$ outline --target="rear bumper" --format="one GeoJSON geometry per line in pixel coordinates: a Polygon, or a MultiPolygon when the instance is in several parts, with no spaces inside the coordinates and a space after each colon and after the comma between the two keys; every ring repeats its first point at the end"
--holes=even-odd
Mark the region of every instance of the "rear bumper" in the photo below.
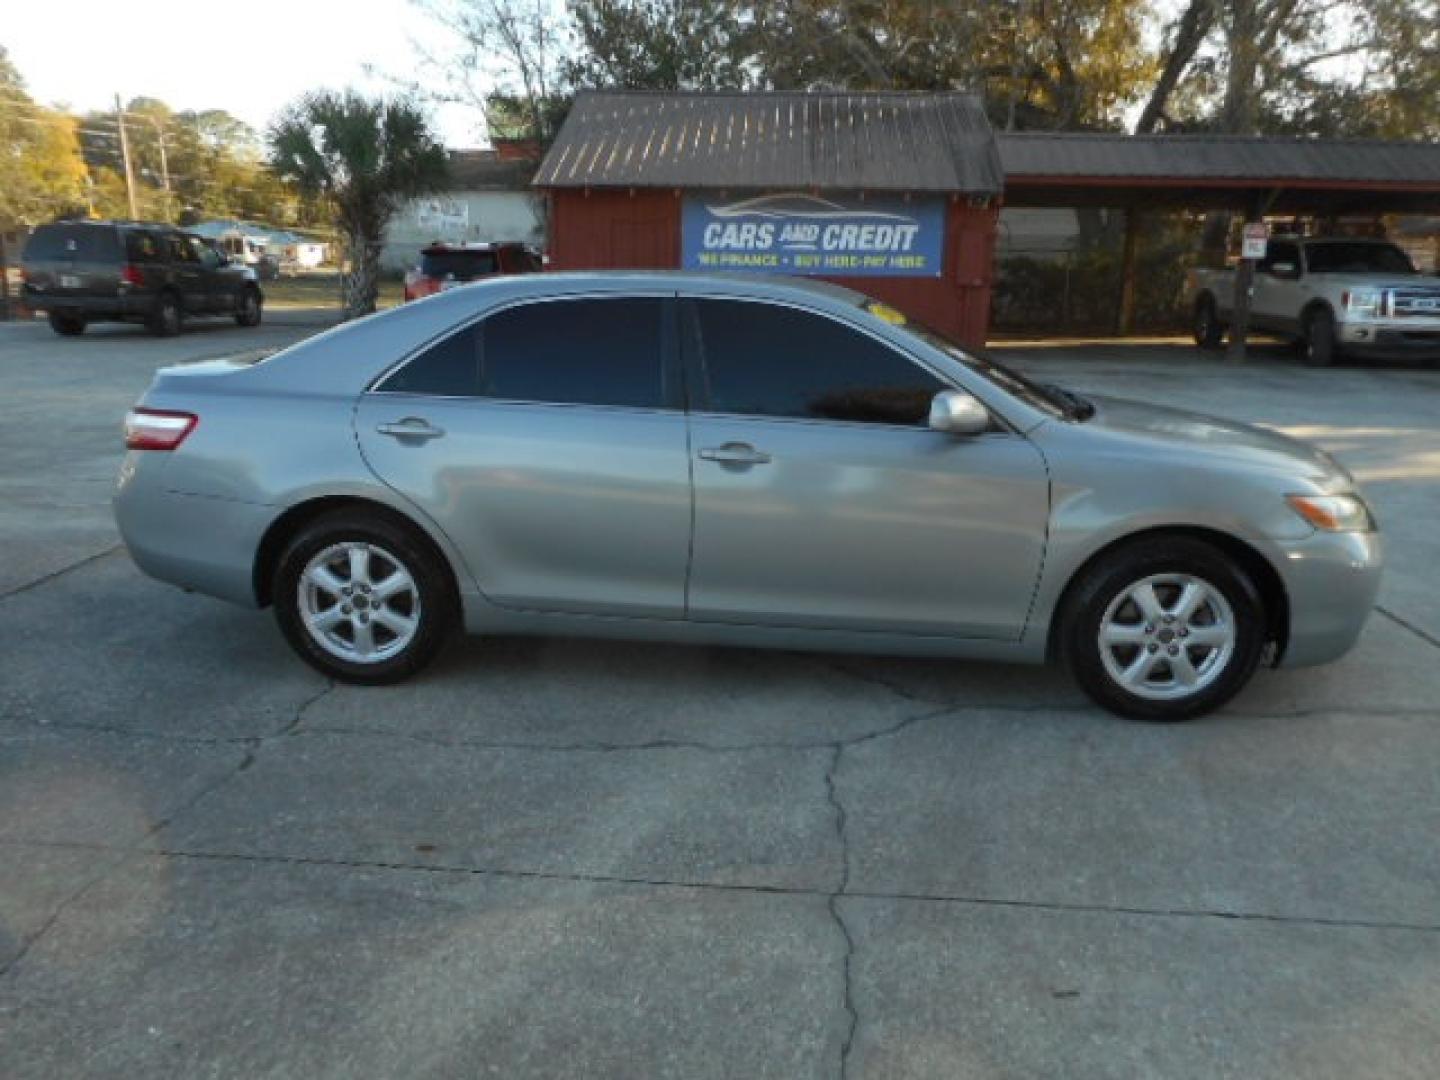
{"type": "Polygon", "coordinates": [[[124,460],[113,502],[115,519],[123,541],[133,561],[147,576],[249,607],[259,606],[254,587],[254,566],[261,539],[275,515],[272,507],[220,498],[183,494],[165,490],[164,473],[170,454],[154,451],[130,451],[124,460]]]}
{"type": "Polygon", "coordinates": [[[1288,643],[1280,666],[1301,667],[1326,663],[1344,655],[1354,646],[1375,604],[1383,569],[1383,545],[1379,533],[1315,533],[1305,539],[1281,545],[1283,563],[1279,567],[1289,599],[1290,621],[1288,643]]]}
{"type": "Polygon", "coordinates": [[[154,305],[153,298],[145,296],[73,296],[33,291],[27,288],[20,297],[21,304],[32,311],[71,314],[93,319],[113,319],[142,317],[149,314],[154,305]]]}

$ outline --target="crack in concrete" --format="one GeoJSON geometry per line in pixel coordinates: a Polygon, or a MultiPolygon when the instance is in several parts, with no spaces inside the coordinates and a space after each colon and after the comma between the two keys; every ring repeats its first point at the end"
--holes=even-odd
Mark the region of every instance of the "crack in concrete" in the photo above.
{"type": "Polygon", "coordinates": [[[836,835],[839,843],[840,871],[837,887],[827,898],[827,908],[844,941],[844,954],[842,960],[842,1005],[848,1019],[840,1050],[839,1073],[842,1080],[848,1076],[850,1057],[859,1024],[859,1015],[854,1000],[852,974],[852,966],[856,945],[839,907],[841,897],[848,891],[850,875],[850,860],[847,830],[847,815],[836,786],[836,775],[842,762],[845,746],[836,742],[825,777],[827,799],[834,811],[836,835]]]}
{"type": "Polygon", "coordinates": [[[99,561],[123,549],[123,544],[117,543],[103,550],[0,594],[0,602],[19,596],[77,570],[99,561]]]}
{"type": "Polygon", "coordinates": [[[1382,606],[1377,605],[1375,610],[1379,613],[1427,644],[1440,650],[1440,639],[1424,629],[1417,626],[1396,613],[1382,606]]]}
{"type": "MultiPolygon", "coordinates": [[[[170,809],[167,815],[151,824],[133,843],[119,848],[97,845],[89,846],[91,850],[115,852],[115,856],[76,890],[60,902],[37,930],[23,941],[13,957],[0,968],[0,979],[4,977],[18,965],[37,943],[45,937],[67,910],[136,855],[164,854],[144,845],[205,799],[225,786],[254,765],[259,750],[268,737],[254,736],[223,740],[225,744],[245,746],[245,752],[236,766],[203,787],[179,805],[170,809]]],[[[299,704],[289,722],[270,738],[294,733],[303,719],[306,710],[334,689],[335,683],[329,680],[324,688],[299,704]]]]}
{"type": "MultiPolygon", "coordinates": [[[[827,901],[837,893],[830,889],[800,886],[733,883],[595,873],[552,871],[278,854],[129,847],[117,848],[91,842],[44,841],[0,839],[0,847],[52,848],[118,852],[122,861],[137,855],[184,860],[303,866],[545,881],[575,884],[608,885],[796,897],[827,901]]],[[[997,908],[1063,913],[1130,916],[1173,919],[1203,919],[1314,927],[1440,934],[1440,923],[1280,914],[1254,911],[1174,907],[1154,907],[932,893],[916,893],[851,888],[844,893],[845,900],[905,903],[928,903],[968,907],[997,908]]]]}
{"type": "MultiPolygon", "coordinates": [[[[35,721],[27,724],[31,732],[79,732],[193,745],[258,747],[276,740],[323,736],[387,739],[454,749],[548,753],[614,753],[683,750],[717,753],[741,753],[755,751],[811,751],[858,744],[895,735],[921,722],[952,714],[958,717],[978,713],[1028,714],[1036,712],[1095,714],[1098,707],[1086,705],[949,704],[924,713],[909,715],[890,725],[841,739],[763,740],[732,742],[661,738],[636,742],[590,741],[559,743],[453,737],[438,733],[336,725],[299,727],[306,712],[339,686],[331,683],[301,705],[288,721],[275,731],[256,735],[206,735],[69,721],[35,721]]],[[[1191,721],[1192,726],[1216,719],[1247,721],[1280,721],[1351,715],[1356,709],[1342,705],[1269,712],[1222,711],[1214,717],[1191,721]]],[[[1434,709],[1397,707],[1366,711],[1366,719],[1433,719],[1434,709]]],[[[24,731],[0,732],[0,740],[26,736],[24,731]]]]}

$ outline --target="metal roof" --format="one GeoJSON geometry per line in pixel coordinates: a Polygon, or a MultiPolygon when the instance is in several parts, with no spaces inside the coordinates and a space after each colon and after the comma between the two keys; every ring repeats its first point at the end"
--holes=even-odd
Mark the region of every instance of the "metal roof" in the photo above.
{"type": "Polygon", "coordinates": [[[1110,178],[1165,180],[1274,182],[1289,181],[1303,184],[1352,183],[1382,187],[1388,184],[1422,186],[1440,190],[1440,143],[1206,135],[1132,135],[1117,133],[1056,133],[1026,132],[997,134],[1000,158],[1009,184],[1028,178],[1110,178]]]}
{"type": "Polygon", "coordinates": [[[662,93],[594,91],[580,93],[533,183],[542,187],[790,188],[883,191],[937,191],[995,195],[1002,190],[1003,180],[994,137],[978,96],[962,93],[662,93]]]}

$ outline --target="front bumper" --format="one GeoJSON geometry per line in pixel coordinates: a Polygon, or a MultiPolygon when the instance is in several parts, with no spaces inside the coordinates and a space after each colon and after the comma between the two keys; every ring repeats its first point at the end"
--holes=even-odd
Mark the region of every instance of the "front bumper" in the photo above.
{"type": "Polygon", "coordinates": [[[1279,666],[1300,667],[1323,664],[1341,657],[1353,647],[1375,605],[1383,569],[1383,545],[1379,533],[1334,533],[1318,531],[1301,540],[1288,542],[1280,546],[1281,563],[1278,567],[1288,595],[1290,612],[1289,640],[1279,666]]]}
{"type": "Polygon", "coordinates": [[[1361,358],[1440,357],[1440,321],[1427,319],[1414,323],[1345,323],[1340,329],[1339,342],[1346,354],[1361,358]]]}

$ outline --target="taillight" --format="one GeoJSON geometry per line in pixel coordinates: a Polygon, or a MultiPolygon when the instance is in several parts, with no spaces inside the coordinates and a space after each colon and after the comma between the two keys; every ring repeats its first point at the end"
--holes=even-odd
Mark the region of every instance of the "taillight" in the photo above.
{"type": "Polygon", "coordinates": [[[126,264],[122,267],[121,274],[121,281],[126,284],[134,286],[142,286],[144,283],[143,275],[139,267],[132,264],[126,264]]]}
{"type": "Polygon", "coordinates": [[[176,449],[198,424],[198,415],[182,412],[134,408],[127,413],[124,426],[126,448],[133,450],[156,450],[167,451],[176,449]]]}

